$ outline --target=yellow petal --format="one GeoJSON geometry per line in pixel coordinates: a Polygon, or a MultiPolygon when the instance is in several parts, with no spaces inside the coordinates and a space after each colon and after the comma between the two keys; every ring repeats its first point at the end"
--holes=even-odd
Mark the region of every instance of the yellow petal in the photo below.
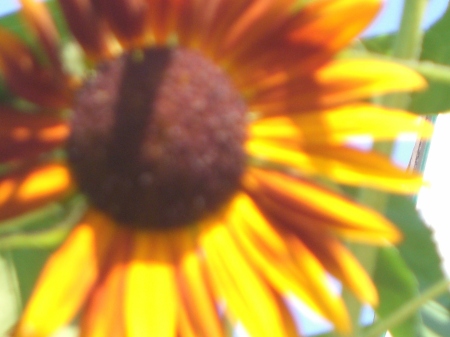
{"type": "Polygon", "coordinates": [[[374,152],[365,152],[348,147],[328,146],[322,146],[302,148],[279,142],[249,140],[246,145],[247,152],[255,158],[266,160],[270,163],[280,164],[289,168],[298,170],[300,174],[325,176],[334,181],[345,184],[370,187],[395,193],[414,194],[423,186],[422,176],[413,172],[406,171],[396,166],[387,158],[374,152]]]}
{"type": "Polygon", "coordinates": [[[24,170],[0,178],[0,219],[4,219],[15,216],[46,204],[52,201],[60,199],[73,189],[73,183],[68,168],[64,165],[55,163],[38,166],[32,169],[24,170]]]}
{"type": "Polygon", "coordinates": [[[395,243],[401,239],[401,234],[389,221],[376,212],[336,194],[326,190],[306,181],[289,177],[288,175],[272,171],[256,169],[251,169],[242,181],[245,188],[249,193],[268,214],[275,216],[286,226],[294,228],[307,229],[308,223],[304,223],[304,218],[321,219],[320,223],[324,224],[328,223],[328,229],[348,238],[348,239],[377,244],[395,243]]]}
{"type": "Polygon", "coordinates": [[[309,19],[299,18],[295,21],[301,26],[307,26],[299,33],[293,33],[294,37],[298,39],[299,35],[303,37],[308,41],[316,41],[321,43],[330,49],[340,48],[348,44],[362,32],[372,21],[378,13],[382,5],[382,1],[378,0],[325,0],[323,1],[314,1],[306,5],[299,10],[299,16],[303,15],[309,19]]]}
{"type": "Polygon", "coordinates": [[[226,309],[234,323],[241,322],[251,336],[286,336],[279,310],[272,293],[267,285],[249,264],[236,247],[225,226],[217,225],[203,236],[201,244],[205,252],[205,261],[209,275],[218,297],[224,298],[226,309]]]}
{"type": "Polygon", "coordinates": [[[349,331],[350,325],[349,318],[342,301],[332,289],[325,271],[318,261],[306,247],[299,247],[299,243],[294,247],[292,243],[293,235],[287,232],[282,233],[274,227],[276,223],[269,224],[254,204],[247,196],[241,195],[236,202],[235,215],[230,223],[232,233],[247,258],[269,281],[280,294],[285,296],[294,294],[315,312],[332,321],[340,331],[349,331]],[[297,260],[292,258],[296,256],[297,260]]]}
{"type": "Polygon", "coordinates": [[[48,261],[38,281],[29,303],[15,332],[15,337],[44,337],[50,335],[59,328],[66,324],[77,314],[97,280],[115,232],[115,226],[105,216],[90,210],[85,218],[73,231],[67,240],[48,261]]]}
{"type": "Polygon", "coordinates": [[[125,309],[126,333],[131,336],[147,336],[174,337],[176,329],[177,297],[174,275],[174,268],[170,250],[172,244],[169,234],[136,231],[133,243],[133,250],[126,280],[125,309]]]}
{"type": "Polygon", "coordinates": [[[433,130],[432,125],[420,116],[400,110],[396,110],[367,104],[352,104],[354,105],[343,106],[326,110],[310,112],[285,116],[278,116],[263,118],[250,125],[250,139],[277,141],[302,145],[343,145],[355,136],[368,136],[375,140],[393,140],[403,133],[411,133],[423,138],[431,137],[433,130]]]}
{"type": "Polygon", "coordinates": [[[300,73],[281,71],[255,84],[253,88],[254,92],[249,98],[249,105],[252,111],[258,111],[268,115],[296,113],[318,110],[352,102],[377,95],[393,92],[411,91],[421,89],[426,86],[426,82],[419,74],[408,68],[394,63],[374,60],[340,60],[329,63],[312,74],[305,75],[300,73]]]}

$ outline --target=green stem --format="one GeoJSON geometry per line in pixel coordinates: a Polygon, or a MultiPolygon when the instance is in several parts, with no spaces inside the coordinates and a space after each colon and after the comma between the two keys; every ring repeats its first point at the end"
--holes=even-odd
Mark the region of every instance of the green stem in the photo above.
{"type": "Polygon", "coordinates": [[[428,0],[406,0],[404,3],[403,14],[401,24],[394,45],[393,56],[403,59],[418,59],[420,55],[422,43],[423,32],[421,28],[421,24],[428,0]]]}
{"type": "Polygon", "coordinates": [[[48,228],[37,230],[22,232],[13,232],[6,234],[0,236],[0,251],[5,251],[20,248],[52,248],[62,242],[69,233],[76,223],[78,223],[86,211],[87,206],[83,197],[74,197],[67,203],[68,210],[64,217],[52,226],[48,228]]]}
{"type": "MultiPolygon", "coordinates": [[[[400,27],[394,43],[394,47],[392,57],[410,61],[419,59],[422,43],[422,34],[421,24],[428,0],[408,0],[404,2],[403,14],[400,27]]],[[[360,196],[359,200],[363,203],[367,204],[381,212],[384,211],[387,200],[387,195],[376,191],[363,190],[360,196]]],[[[384,106],[395,108],[403,109],[407,108],[409,94],[400,93],[385,96],[379,99],[379,103],[384,106]]],[[[390,156],[393,149],[393,143],[376,143],[372,149],[385,155],[390,156]]]]}
{"type": "MultiPolygon", "coordinates": [[[[403,15],[400,28],[394,44],[392,56],[399,59],[408,60],[417,60],[420,55],[422,44],[423,33],[421,28],[421,24],[428,0],[407,0],[404,4],[403,15]]],[[[382,104],[389,107],[398,108],[404,108],[408,105],[409,99],[409,94],[401,93],[402,94],[387,95],[382,100],[382,104]]]]}
{"type": "Polygon", "coordinates": [[[419,296],[406,303],[402,306],[390,316],[376,323],[369,328],[367,330],[363,337],[377,337],[388,330],[391,329],[405,320],[415,313],[418,310],[426,303],[431,300],[437,297],[447,291],[450,285],[450,281],[444,279],[428,289],[419,296]]]}
{"type": "MultiPolygon", "coordinates": [[[[420,53],[422,42],[422,37],[421,24],[427,1],[428,0],[406,0],[404,3],[403,14],[400,27],[394,43],[393,57],[401,59],[414,60],[418,58],[420,53]]],[[[383,214],[388,200],[388,195],[377,191],[362,189],[357,200],[363,204],[365,204],[383,214]]],[[[360,247],[350,244],[350,248],[365,267],[369,274],[373,274],[373,271],[376,265],[377,253],[376,248],[368,247],[360,247]]],[[[395,94],[383,97],[376,102],[384,106],[399,108],[406,108],[409,98],[409,94],[395,94]]],[[[351,318],[354,323],[359,322],[361,307],[360,303],[356,300],[352,294],[345,290],[343,296],[349,311],[351,318]]],[[[390,156],[393,149],[393,143],[376,143],[373,148],[374,151],[390,156]]],[[[354,337],[360,334],[359,325],[355,324],[354,331],[354,337]]]]}
{"type": "Polygon", "coordinates": [[[22,230],[25,228],[44,221],[50,219],[58,219],[64,215],[64,208],[59,204],[53,203],[43,207],[36,210],[6,221],[0,222],[0,238],[6,234],[17,231],[22,230]]]}

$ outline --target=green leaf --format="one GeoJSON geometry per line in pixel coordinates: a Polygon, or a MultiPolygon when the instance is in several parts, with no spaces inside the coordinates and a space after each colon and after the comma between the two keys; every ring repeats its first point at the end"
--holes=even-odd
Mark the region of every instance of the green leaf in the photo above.
{"type": "Polygon", "coordinates": [[[22,249],[20,250],[15,250],[11,253],[13,258],[14,264],[16,268],[22,299],[22,306],[25,306],[31,294],[37,279],[46,261],[53,250],[47,249],[41,249],[37,250],[31,249],[22,249]]]}
{"type": "Polygon", "coordinates": [[[10,331],[13,327],[18,318],[21,307],[20,294],[16,272],[9,253],[0,254],[0,306],[1,310],[0,319],[0,336],[8,336],[10,331]]]}
{"type": "MultiPolygon", "coordinates": [[[[388,248],[393,251],[382,250],[378,258],[374,278],[376,285],[379,290],[381,306],[377,312],[381,318],[389,317],[389,312],[392,313],[403,304],[415,298],[421,293],[446,279],[441,267],[441,261],[430,229],[421,219],[411,198],[404,196],[388,195],[385,214],[403,232],[404,238],[401,244],[397,247],[388,248]]],[[[428,311],[422,311],[403,325],[392,331],[395,336],[413,336],[418,335],[430,337],[437,336],[448,337],[450,334],[440,334],[443,329],[437,329],[437,324],[432,312],[428,311]],[[414,331],[415,335],[403,334],[408,332],[414,331]]],[[[441,317],[450,316],[449,310],[450,306],[450,294],[446,292],[437,298],[437,303],[441,310],[441,317]],[[446,314],[442,315],[443,310],[446,314]]],[[[340,187],[349,197],[354,198],[358,195],[358,189],[346,187],[340,187]]],[[[449,323],[440,319],[440,326],[445,326],[449,323]]]]}
{"type": "MultiPolygon", "coordinates": [[[[420,59],[424,65],[425,73],[421,72],[427,79],[429,83],[429,87],[426,91],[412,94],[412,101],[409,107],[409,110],[419,113],[427,114],[444,112],[450,110],[450,95],[447,94],[450,90],[450,78],[445,79],[427,75],[426,71],[433,68],[433,64],[438,69],[444,66],[450,65],[450,45],[448,42],[448,33],[450,30],[450,6],[443,17],[424,34],[423,46],[420,59]]],[[[362,40],[364,47],[368,50],[372,52],[384,55],[390,55],[392,51],[394,35],[386,35],[362,40]]]]}
{"type": "MultiPolygon", "coordinates": [[[[442,293],[447,291],[450,284],[449,280],[441,280],[441,281],[429,288],[418,296],[403,304],[392,314],[382,320],[379,320],[365,330],[364,337],[378,337],[387,331],[392,331],[392,329],[413,316],[424,306],[442,293]]],[[[421,326],[421,335],[423,335],[425,330],[430,331],[429,329],[425,329],[421,326]]],[[[433,331],[433,336],[437,335],[433,331]]]]}
{"type": "MultiPolygon", "coordinates": [[[[404,239],[398,248],[402,257],[417,279],[420,291],[427,289],[436,283],[440,282],[445,276],[442,270],[442,262],[439,255],[429,227],[422,221],[415,208],[413,201],[409,197],[392,195],[389,198],[386,210],[386,216],[397,225],[404,235],[404,239]]],[[[440,301],[445,305],[450,305],[450,294],[448,293],[440,297],[440,301]]]]}
{"type": "Polygon", "coordinates": [[[70,198],[64,203],[57,205],[52,204],[35,211],[16,218],[6,222],[0,223],[0,250],[8,250],[22,248],[44,248],[53,247],[61,243],[67,236],[71,230],[83,217],[88,207],[86,201],[82,195],[76,195],[70,198]]]}
{"type": "MultiPolygon", "coordinates": [[[[404,240],[398,247],[398,255],[382,249],[375,276],[375,282],[380,291],[381,305],[377,312],[383,319],[407,301],[445,279],[441,266],[441,260],[432,236],[432,232],[419,216],[411,199],[404,196],[390,195],[388,201],[386,209],[386,216],[400,228],[404,235],[404,240]],[[414,276],[411,284],[410,276],[414,276]]],[[[392,330],[393,336],[414,336],[418,335],[430,337],[437,336],[450,337],[450,329],[445,329],[450,326],[449,313],[450,296],[449,292],[445,292],[432,304],[426,306],[412,318],[392,330]]],[[[390,249],[395,251],[395,247],[390,249]]]]}
{"type": "MultiPolygon", "coordinates": [[[[379,292],[380,300],[380,305],[376,308],[376,312],[381,320],[390,316],[405,303],[418,295],[416,280],[396,249],[392,247],[380,248],[375,271],[373,277],[379,292]]],[[[390,330],[391,334],[395,337],[410,337],[417,336],[420,328],[421,319],[418,313],[390,330]]]]}
{"type": "MultiPolygon", "coordinates": [[[[448,33],[450,30],[450,7],[449,7],[443,17],[433,26],[429,29],[425,35],[423,43],[423,49],[421,57],[421,60],[429,61],[440,64],[450,65],[450,45],[448,42],[448,33]]],[[[414,111],[431,113],[442,112],[450,110],[450,97],[448,93],[450,89],[450,85],[446,83],[443,83],[431,80],[429,83],[430,87],[426,92],[413,95],[412,108],[414,111]]]]}
{"type": "MultiPolygon", "coordinates": [[[[61,243],[68,234],[73,226],[79,222],[86,210],[87,206],[83,197],[76,195],[64,203],[50,205],[39,210],[25,215],[9,222],[3,222],[0,234],[0,251],[3,249],[12,249],[11,254],[18,276],[18,286],[23,302],[20,304],[24,305],[31,294],[37,279],[45,262],[54,248],[61,243]]],[[[3,295],[1,294],[2,288],[1,282],[2,272],[0,267],[0,302],[3,295]]]]}
{"type": "Polygon", "coordinates": [[[362,39],[361,42],[365,49],[375,53],[380,54],[387,56],[392,54],[393,44],[395,39],[395,35],[391,34],[384,34],[386,35],[382,35],[373,37],[366,39],[362,39]]]}

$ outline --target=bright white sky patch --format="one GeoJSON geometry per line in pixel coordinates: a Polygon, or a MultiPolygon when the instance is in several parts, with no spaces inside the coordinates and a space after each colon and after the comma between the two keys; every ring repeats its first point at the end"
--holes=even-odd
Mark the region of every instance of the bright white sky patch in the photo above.
{"type": "Polygon", "coordinates": [[[442,255],[446,257],[444,261],[444,268],[450,277],[450,246],[447,241],[450,237],[450,114],[443,114],[438,116],[435,126],[435,130],[432,139],[424,174],[424,179],[430,186],[422,188],[417,201],[417,207],[426,221],[434,230],[434,236],[442,255]]]}

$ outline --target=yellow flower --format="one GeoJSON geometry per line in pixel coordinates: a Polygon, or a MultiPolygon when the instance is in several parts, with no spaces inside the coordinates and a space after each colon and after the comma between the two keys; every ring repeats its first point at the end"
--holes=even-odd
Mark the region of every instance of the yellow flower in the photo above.
{"type": "Polygon", "coordinates": [[[282,336],[295,334],[294,324],[286,306],[286,296],[295,296],[345,333],[351,326],[342,300],[329,283],[329,273],[338,279],[362,301],[376,306],[377,293],[367,274],[338,238],[373,244],[396,243],[401,234],[380,215],[314,183],[314,177],[321,176],[338,183],[372,187],[398,193],[413,193],[421,186],[421,177],[393,166],[388,159],[369,151],[362,151],[347,145],[350,137],[363,135],[386,141],[405,131],[428,137],[432,128],[407,112],[372,105],[363,100],[375,94],[423,88],[424,80],[413,72],[397,65],[371,60],[334,60],[334,56],[367,26],[379,9],[380,0],[320,0],[299,8],[294,0],[66,0],[58,2],[68,26],[83,50],[91,69],[83,79],[70,74],[59,56],[61,44],[53,22],[43,4],[30,0],[22,0],[23,15],[38,41],[39,50],[32,50],[6,29],[0,30],[0,69],[11,93],[28,105],[11,104],[0,109],[0,160],[8,170],[0,177],[0,219],[9,219],[80,192],[89,200],[90,209],[46,265],[14,334],[18,336],[48,336],[81,313],[80,323],[82,336],[224,336],[226,322],[241,323],[252,336],[282,336]],[[65,157],[50,155],[54,149],[64,149],[65,157]]]}

